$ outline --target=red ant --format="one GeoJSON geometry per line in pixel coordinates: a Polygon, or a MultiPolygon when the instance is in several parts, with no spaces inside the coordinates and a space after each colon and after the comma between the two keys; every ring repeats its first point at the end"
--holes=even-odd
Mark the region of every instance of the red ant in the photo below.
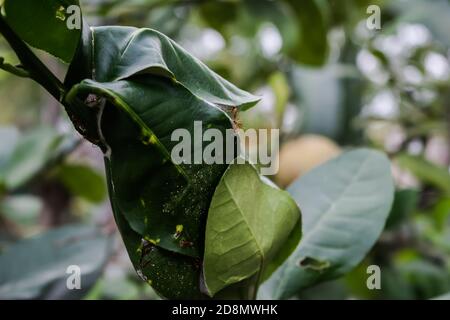
{"type": "Polygon", "coordinates": [[[233,128],[236,132],[237,131],[240,129],[242,129],[242,122],[238,119],[238,115],[239,111],[237,107],[233,106],[231,109],[231,113],[233,124],[233,128]]]}

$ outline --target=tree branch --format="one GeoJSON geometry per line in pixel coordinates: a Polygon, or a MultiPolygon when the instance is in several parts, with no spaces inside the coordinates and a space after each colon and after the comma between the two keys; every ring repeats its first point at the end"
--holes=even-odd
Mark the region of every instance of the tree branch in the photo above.
{"type": "Polygon", "coordinates": [[[35,81],[43,87],[54,97],[60,102],[63,98],[66,90],[63,84],[36,56],[31,50],[10,27],[4,19],[0,12],[0,32],[12,48],[22,64],[23,68],[14,67],[8,64],[4,64],[2,59],[0,64],[2,69],[22,77],[27,76],[35,81]]]}

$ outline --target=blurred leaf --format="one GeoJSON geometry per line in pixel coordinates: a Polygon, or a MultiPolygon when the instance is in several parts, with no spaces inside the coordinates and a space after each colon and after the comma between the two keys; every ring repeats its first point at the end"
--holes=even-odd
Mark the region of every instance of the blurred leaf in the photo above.
{"type": "Polygon", "coordinates": [[[383,4],[387,0],[348,0],[344,1],[340,0],[326,0],[329,4],[330,8],[329,10],[332,17],[333,23],[337,25],[343,25],[346,29],[351,30],[362,20],[367,19],[368,15],[367,12],[367,8],[371,5],[377,5],[383,8],[383,4]]]}
{"type": "Polygon", "coordinates": [[[36,223],[43,205],[41,199],[37,197],[26,195],[20,196],[9,196],[4,199],[0,202],[0,214],[4,214],[4,216],[10,220],[15,222],[21,225],[32,225],[36,223]]]}
{"type": "Polygon", "coordinates": [[[288,189],[302,210],[303,224],[303,238],[296,250],[289,258],[272,276],[269,280],[262,285],[262,294],[272,298],[283,299],[292,297],[300,290],[323,281],[331,280],[340,277],[354,268],[364,257],[381,234],[393,200],[394,187],[390,169],[390,164],[385,155],[378,152],[366,149],[361,149],[346,153],[311,171],[302,177],[288,189]]]}
{"type": "Polygon", "coordinates": [[[382,270],[381,284],[382,292],[382,297],[385,299],[389,299],[396,300],[394,299],[409,300],[413,300],[415,296],[414,294],[414,290],[411,284],[404,279],[402,277],[396,269],[392,267],[384,267],[382,270]]]}
{"type": "Polygon", "coordinates": [[[297,130],[301,128],[302,132],[320,134],[332,138],[337,138],[342,130],[344,105],[343,104],[344,98],[337,68],[339,66],[332,66],[321,69],[314,69],[295,66],[289,71],[289,82],[293,92],[294,102],[303,114],[303,123],[299,123],[297,130]]]}
{"type": "Polygon", "coordinates": [[[299,30],[295,13],[293,13],[289,5],[283,1],[261,0],[248,0],[240,2],[242,6],[239,13],[239,20],[231,25],[229,34],[227,34],[229,38],[238,35],[248,38],[254,39],[257,35],[263,25],[268,25],[273,24],[281,35],[283,43],[283,47],[286,51],[298,42],[299,34],[299,30]]]}
{"type": "Polygon", "coordinates": [[[74,226],[64,227],[47,232],[35,237],[21,241],[8,247],[0,256],[0,297],[4,299],[21,299],[72,298],[79,297],[86,293],[95,281],[92,277],[96,278],[106,262],[111,250],[110,239],[106,236],[100,234],[98,230],[92,227],[74,226]],[[65,272],[70,265],[78,265],[81,270],[81,290],[67,290],[66,281],[69,275],[65,272]]]}
{"type": "Polygon", "coordinates": [[[388,299],[429,299],[449,291],[450,289],[450,275],[446,267],[438,266],[420,257],[411,261],[401,262],[397,262],[394,268],[390,271],[392,275],[388,276],[386,271],[382,273],[387,276],[382,278],[382,283],[383,295],[388,299]],[[398,290],[402,288],[404,290],[398,290]]]}
{"type": "Polygon", "coordinates": [[[450,198],[445,197],[445,198],[439,200],[436,204],[432,210],[432,212],[436,226],[438,230],[443,231],[448,224],[449,223],[450,211],[450,198]]]}
{"type": "Polygon", "coordinates": [[[402,154],[395,157],[395,161],[400,167],[409,171],[424,183],[431,185],[443,191],[446,195],[450,195],[450,175],[448,169],[436,165],[430,162],[419,156],[414,156],[406,154],[402,154]]]}
{"type": "Polygon", "coordinates": [[[0,180],[3,180],[7,188],[11,190],[18,188],[27,182],[45,166],[49,160],[53,158],[57,149],[60,145],[63,138],[54,129],[46,127],[40,127],[42,128],[35,129],[22,136],[7,162],[3,167],[0,167],[0,180]]]}
{"type": "MultiPolygon", "coordinates": [[[[301,233],[301,226],[297,223],[300,217],[300,211],[294,201],[287,192],[283,191],[261,179],[256,169],[250,164],[243,165],[237,164],[230,166],[224,174],[214,194],[208,214],[205,240],[204,269],[205,285],[211,298],[223,288],[263,272],[268,263],[279,253],[287,240],[291,237],[298,240],[301,233]],[[252,197],[244,192],[238,190],[252,190],[252,197]]],[[[291,253],[298,243],[298,241],[290,249],[285,258],[291,253]]]]}
{"type": "Polygon", "coordinates": [[[437,297],[433,298],[433,300],[450,300],[450,292],[445,294],[444,294],[437,297]]]}
{"type": "Polygon", "coordinates": [[[348,290],[345,285],[341,280],[335,280],[333,281],[324,282],[312,287],[301,291],[296,297],[301,300],[344,300],[348,298],[348,290]]]}
{"type": "Polygon", "coordinates": [[[365,259],[355,268],[347,274],[345,276],[342,280],[344,281],[351,297],[355,297],[361,299],[374,299],[378,298],[379,294],[379,290],[372,290],[368,288],[367,284],[367,280],[370,275],[367,273],[368,267],[372,264],[365,259]]]}
{"type": "Polygon", "coordinates": [[[104,177],[93,169],[87,166],[82,165],[64,164],[59,167],[55,173],[55,177],[61,181],[68,189],[73,194],[93,203],[98,203],[103,201],[106,196],[106,183],[104,177]]]}
{"type": "Polygon", "coordinates": [[[186,7],[176,10],[169,6],[164,7],[160,7],[150,12],[146,21],[141,25],[134,24],[135,26],[146,27],[152,28],[157,30],[162,33],[172,38],[177,38],[184,28],[190,16],[191,8],[186,7]]]}
{"type": "Polygon", "coordinates": [[[5,177],[6,167],[9,161],[10,156],[14,150],[19,139],[20,135],[19,131],[14,127],[0,127],[0,195],[4,191],[5,177]]]}
{"type": "Polygon", "coordinates": [[[437,39],[441,43],[446,46],[450,46],[450,34],[447,32],[450,27],[450,3],[446,0],[436,0],[432,1],[424,0],[411,0],[406,7],[401,1],[386,1],[388,5],[388,8],[397,14],[397,19],[395,19],[388,30],[398,26],[398,25],[408,23],[417,23],[425,25],[437,39]]]}
{"type": "Polygon", "coordinates": [[[273,90],[275,94],[276,98],[275,110],[276,112],[278,128],[282,126],[283,120],[283,116],[288,102],[290,97],[290,91],[289,84],[284,74],[280,72],[275,72],[269,79],[269,84],[273,90]]]}
{"type": "Polygon", "coordinates": [[[79,0],[5,0],[4,7],[6,20],[15,32],[26,42],[32,46],[45,51],[67,62],[71,61],[77,48],[81,33],[81,29],[68,29],[67,21],[70,17],[66,9],[73,4],[79,7],[79,0]]]}
{"type": "Polygon", "coordinates": [[[207,1],[209,2],[204,2],[199,6],[199,11],[203,19],[213,28],[221,32],[223,32],[226,25],[232,22],[237,18],[238,12],[238,5],[237,1],[207,1]]]}
{"type": "Polygon", "coordinates": [[[8,159],[13,151],[19,139],[20,135],[19,130],[15,127],[0,127],[0,167],[5,163],[9,160],[8,159]]]}
{"type": "Polygon", "coordinates": [[[404,221],[411,217],[418,203],[419,197],[419,191],[412,189],[407,189],[403,190],[395,191],[395,196],[393,205],[386,224],[386,228],[389,229],[393,228],[397,226],[404,221]]]}
{"type": "Polygon", "coordinates": [[[344,46],[341,49],[340,63],[336,66],[335,75],[339,80],[341,95],[339,111],[341,110],[336,126],[338,130],[335,131],[339,133],[339,142],[344,145],[359,145],[363,143],[363,137],[362,130],[355,125],[355,121],[358,117],[364,104],[364,95],[366,91],[367,81],[363,78],[356,65],[357,56],[361,48],[350,39],[347,39],[344,46]]]}
{"type": "Polygon", "coordinates": [[[315,66],[322,66],[327,60],[329,51],[327,34],[328,32],[326,17],[321,2],[317,0],[304,1],[292,0],[285,0],[291,7],[297,16],[297,23],[300,30],[300,38],[296,46],[288,49],[288,54],[299,63],[315,66]]]}
{"type": "Polygon", "coordinates": [[[92,299],[96,298],[117,300],[127,300],[138,299],[139,295],[138,283],[132,281],[128,279],[123,277],[119,278],[112,278],[112,279],[108,277],[103,279],[96,284],[95,292],[90,291],[88,299],[92,299]]]}

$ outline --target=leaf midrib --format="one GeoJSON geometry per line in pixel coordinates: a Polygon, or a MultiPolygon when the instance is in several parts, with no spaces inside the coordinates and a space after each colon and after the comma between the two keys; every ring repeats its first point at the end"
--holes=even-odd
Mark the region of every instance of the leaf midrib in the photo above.
{"type": "Polygon", "coordinates": [[[326,217],[333,211],[332,209],[336,207],[336,202],[344,196],[355,181],[356,180],[358,179],[362,169],[366,164],[367,160],[368,162],[369,157],[365,157],[367,158],[363,160],[359,166],[356,174],[352,176],[352,177],[342,192],[335,198],[333,202],[325,211],[319,218],[314,225],[310,232],[306,233],[305,238],[301,241],[303,242],[307,242],[307,241],[315,229],[319,226],[321,221],[326,217]]]}
{"type": "Polygon", "coordinates": [[[260,253],[261,259],[261,265],[265,259],[264,251],[262,249],[260,245],[255,236],[255,234],[243,212],[243,211],[235,199],[235,196],[233,192],[226,179],[223,182],[231,196],[232,201],[234,202],[242,217],[253,238],[254,239],[260,253]]]}

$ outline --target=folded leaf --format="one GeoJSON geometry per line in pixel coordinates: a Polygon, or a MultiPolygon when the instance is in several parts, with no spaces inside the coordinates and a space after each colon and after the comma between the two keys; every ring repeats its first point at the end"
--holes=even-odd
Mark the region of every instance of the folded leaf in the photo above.
{"type": "MultiPolygon", "coordinates": [[[[206,129],[216,129],[226,136],[226,131],[234,127],[226,112],[233,106],[246,108],[255,104],[259,99],[237,88],[216,74],[165,36],[153,30],[124,27],[92,27],[92,41],[87,41],[88,37],[83,37],[84,46],[92,47],[92,80],[86,79],[75,85],[64,100],[70,107],[84,100],[96,114],[97,132],[88,134],[104,151],[110,198],[117,222],[131,259],[139,275],[161,295],[167,298],[202,298],[200,287],[200,274],[204,249],[205,228],[208,209],[215,189],[226,168],[227,164],[191,164],[210,142],[201,138],[206,129]],[[172,133],[178,129],[185,129],[189,134],[188,141],[193,148],[182,156],[192,158],[190,163],[175,163],[171,156],[172,150],[180,141],[172,141],[172,133]],[[196,125],[201,122],[200,130],[196,125]]],[[[76,73],[78,64],[82,69],[89,56],[89,50],[80,51],[70,69],[66,84],[76,82],[84,72],[76,73]]],[[[215,158],[223,159],[222,163],[226,163],[224,154],[218,153],[215,158]]],[[[237,145],[234,137],[231,142],[234,149],[237,145]]],[[[227,142],[221,142],[226,151],[227,142]]]]}
{"type": "MultiPolygon", "coordinates": [[[[195,97],[185,88],[166,79],[149,75],[142,75],[133,79],[107,83],[86,81],[75,87],[73,96],[90,92],[106,99],[99,120],[101,134],[108,148],[106,159],[106,168],[110,185],[110,196],[118,223],[121,227],[123,238],[135,267],[143,278],[151,281],[154,288],[163,296],[169,298],[187,298],[201,295],[199,290],[201,258],[203,251],[206,215],[215,188],[227,165],[185,164],[174,164],[171,157],[171,150],[179,142],[170,140],[173,130],[184,128],[191,133],[190,144],[196,146],[194,121],[202,121],[203,130],[214,128],[225,134],[225,130],[232,128],[231,120],[223,111],[195,97]]],[[[192,148],[190,156],[193,160],[198,149],[192,148]]],[[[202,142],[199,147],[203,148],[206,142],[202,142]]]]}
{"type": "Polygon", "coordinates": [[[122,80],[138,74],[153,74],[170,78],[184,86],[193,94],[204,101],[217,105],[231,106],[249,108],[258,102],[260,99],[238,88],[212,71],[200,61],[188,53],[180,46],[164,35],[152,29],[139,29],[131,27],[98,27],[93,28],[95,79],[100,82],[108,82],[122,80]]]}
{"type": "MultiPolygon", "coordinates": [[[[199,257],[202,251],[204,232],[204,221],[214,189],[227,165],[208,165],[174,164],[171,157],[172,148],[179,142],[171,140],[172,131],[183,127],[191,133],[191,146],[196,145],[194,132],[194,121],[202,121],[204,129],[213,128],[220,130],[225,137],[225,130],[233,128],[230,119],[223,111],[198,99],[183,87],[147,74],[131,80],[103,83],[85,81],[75,88],[77,94],[92,92],[108,99],[99,121],[104,142],[108,146],[107,159],[107,167],[114,187],[111,194],[133,230],[149,241],[157,243],[161,247],[172,251],[199,257]],[[177,225],[183,225],[183,234],[181,238],[174,237],[177,225]]],[[[190,152],[192,161],[197,151],[193,147],[190,152]]],[[[198,147],[203,147],[207,142],[203,142],[198,147]]]]}
{"type": "Polygon", "coordinates": [[[303,289],[320,282],[338,278],[352,269],[363,259],[380,235],[383,229],[393,201],[394,187],[388,159],[382,153],[365,149],[348,152],[329,162],[313,170],[294,183],[288,190],[302,209],[303,225],[303,238],[296,250],[289,258],[261,287],[260,298],[285,299],[290,298],[303,289]]]}
{"type": "MultiPolygon", "coordinates": [[[[170,299],[198,299],[207,298],[200,292],[200,279],[201,263],[200,259],[174,253],[151,244],[149,247],[142,248],[142,236],[133,231],[130,227],[123,214],[117,207],[114,198],[111,198],[112,205],[115,219],[124,242],[130,258],[139,276],[152,287],[160,296],[170,299]]],[[[108,179],[110,189],[112,188],[111,179],[108,179]]]]}
{"type": "Polygon", "coordinates": [[[299,238],[294,236],[302,233],[298,223],[300,216],[300,211],[296,204],[287,192],[283,191],[261,179],[256,169],[250,164],[233,164],[226,171],[216,190],[209,210],[206,231],[204,266],[204,272],[205,284],[209,295],[213,296],[221,290],[230,285],[257,275],[257,281],[267,265],[281,250],[289,237],[299,238]]]}

